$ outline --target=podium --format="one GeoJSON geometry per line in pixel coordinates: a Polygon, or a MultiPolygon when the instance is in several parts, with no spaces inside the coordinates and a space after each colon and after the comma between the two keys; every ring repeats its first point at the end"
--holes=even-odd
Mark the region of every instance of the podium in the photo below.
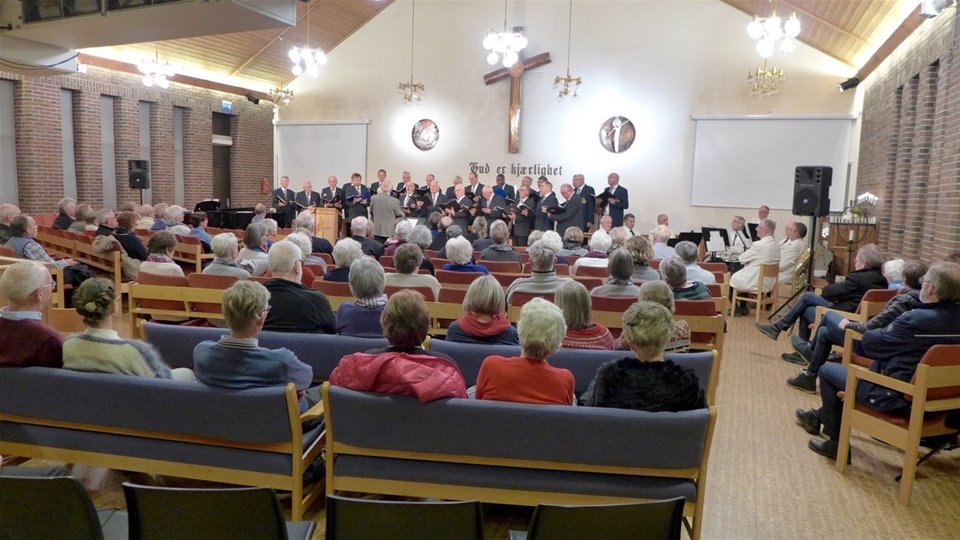
{"type": "Polygon", "coordinates": [[[315,221],[315,229],[314,236],[327,239],[331,244],[335,244],[338,238],[340,215],[340,210],[335,208],[322,208],[318,207],[311,210],[315,221]]]}

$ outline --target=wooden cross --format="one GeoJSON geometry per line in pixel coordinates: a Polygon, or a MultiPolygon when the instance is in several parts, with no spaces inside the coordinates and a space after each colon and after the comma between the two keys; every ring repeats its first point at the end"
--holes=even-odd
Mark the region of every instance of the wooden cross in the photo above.
{"type": "Polygon", "coordinates": [[[489,85],[499,81],[509,76],[511,80],[509,108],[508,115],[509,124],[508,129],[508,152],[514,154],[519,153],[519,143],[521,96],[521,77],[527,70],[551,63],[549,52],[545,52],[525,60],[519,61],[509,68],[502,68],[484,75],[484,84],[489,85]]]}

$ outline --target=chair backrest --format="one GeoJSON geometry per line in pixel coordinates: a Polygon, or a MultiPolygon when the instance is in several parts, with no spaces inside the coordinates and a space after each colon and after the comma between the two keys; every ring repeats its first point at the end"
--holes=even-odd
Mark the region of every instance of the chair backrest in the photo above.
{"type": "Polygon", "coordinates": [[[509,305],[518,307],[523,305],[530,300],[534,298],[542,298],[552,303],[555,297],[554,293],[539,293],[515,292],[511,296],[509,305]]]}
{"type": "Polygon", "coordinates": [[[769,264],[764,264],[760,265],[760,271],[758,274],[757,291],[765,291],[764,282],[766,278],[772,278],[775,282],[779,275],[779,263],[771,263],[769,264]]]}
{"type": "Polygon", "coordinates": [[[521,272],[521,263],[518,261],[490,261],[482,260],[478,263],[486,267],[489,272],[517,273],[521,272]]]}
{"type": "Polygon", "coordinates": [[[440,270],[446,264],[450,263],[450,259],[436,257],[434,258],[430,258],[430,263],[434,266],[435,270],[440,270]]]}
{"type": "Polygon", "coordinates": [[[283,514],[273,490],[268,488],[193,489],[140,486],[125,482],[123,486],[129,515],[129,536],[130,540],[165,538],[250,538],[286,540],[287,536],[283,514]]]}
{"type": "Polygon", "coordinates": [[[313,282],[312,288],[321,292],[328,296],[351,297],[353,296],[348,282],[340,282],[326,281],[318,279],[313,282]]]}
{"type": "Polygon", "coordinates": [[[863,315],[868,319],[878,314],[885,306],[887,302],[897,295],[897,289],[869,289],[863,296],[860,303],[857,308],[856,313],[863,315]]]}
{"type": "Polygon", "coordinates": [[[468,539],[482,540],[483,536],[482,511],[480,501],[424,502],[367,500],[327,495],[326,540],[400,539],[405,538],[468,539]]]}
{"type": "Polygon", "coordinates": [[[658,260],[650,260],[649,262],[648,260],[648,265],[651,269],[659,271],[660,261],[658,260]]]}
{"type": "Polygon", "coordinates": [[[728,271],[727,263],[719,262],[702,262],[698,263],[700,267],[707,271],[722,274],[728,271]]]}
{"type": "Polygon", "coordinates": [[[521,277],[521,275],[517,273],[510,273],[490,272],[495,277],[502,287],[506,288],[510,286],[518,277],[521,277]]]}
{"type": "Polygon", "coordinates": [[[313,255],[323,260],[329,265],[333,265],[334,261],[331,254],[326,253],[322,252],[315,252],[317,253],[313,253],[313,255]]]}
{"type": "Polygon", "coordinates": [[[16,252],[12,249],[4,247],[0,247],[0,256],[15,258],[17,258],[16,252]]]}
{"type": "Polygon", "coordinates": [[[607,266],[579,266],[576,271],[576,276],[581,276],[605,278],[609,276],[609,272],[607,266]]]}
{"type": "Polygon", "coordinates": [[[712,298],[719,298],[723,296],[722,291],[722,285],[719,283],[712,284],[706,284],[706,286],[709,291],[712,298]]]}
{"type": "Polygon", "coordinates": [[[20,477],[0,475],[0,538],[48,538],[103,539],[103,535],[97,514],[89,495],[78,481],[71,477],[20,477]]]}
{"type": "Polygon", "coordinates": [[[716,314],[715,303],[711,300],[675,300],[675,314],[679,316],[682,315],[695,315],[693,316],[704,315],[708,316],[716,314]]]}
{"type": "Polygon", "coordinates": [[[230,275],[214,275],[198,273],[192,273],[186,276],[190,287],[195,288],[218,289],[227,289],[240,279],[239,277],[230,275]]]}
{"type": "Polygon", "coordinates": [[[462,303],[464,300],[466,292],[466,288],[462,288],[442,287],[439,296],[438,301],[444,303],[462,303]]]}
{"type": "Polygon", "coordinates": [[[540,504],[536,508],[531,519],[526,540],[572,540],[586,538],[595,538],[632,540],[641,539],[678,540],[681,536],[683,512],[685,500],[682,496],[674,499],[642,503],[591,506],[557,506],[540,504]]]}
{"type": "Polygon", "coordinates": [[[424,253],[427,259],[431,260],[431,261],[438,256],[439,252],[439,250],[429,250],[429,249],[424,251],[424,253]]]}
{"type": "Polygon", "coordinates": [[[384,267],[394,267],[393,260],[393,256],[389,255],[384,255],[379,258],[380,265],[384,267]]]}
{"type": "Polygon", "coordinates": [[[49,306],[47,309],[47,316],[46,321],[48,325],[63,334],[68,334],[80,332],[85,329],[82,316],[73,308],[62,308],[49,306]]]}
{"type": "Polygon", "coordinates": [[[584,285],[587,290],[590,291],[597,287],[604,285],[604,278],[598,277],[590,277],[579,275],[575,275],[570,278],[584,285]]]}
{"type": "Polygon", "coordinates": [[[441,284],[452,284],[469,285],[476,279],[482,277],[484,274],[480,272],[463,272],[442,270],[438,268],[435,272],[435,276],[441,284]]]}
{"type": "Polygon", "coordinates": [[[424,298],[426,302],[434,302],[434,296],[433,289],[428,286],[410,286],[388,285],[385,288],[385,292],[389,298],[391,296],[395,293],[405,290],[412,290],[420,293],[424,298]]]}
{"type": "MultiPolygon", "coordinates": [[[[934,368],[938,368],[951,367],[956,368],[960,367],[960,345],[933,345],[924,355],[921,360],[920,364],[934,368]]],[[[940,383],[933,382],[933,385],[928,384],[926,400],[942,400],[947,399],[960,398],[960,386],[956,385],[946,386],[933,386],[940,383]]],[[[917,372],[915,372],[911,382],[916,383],[917,372]]],[[[958,376],[960,372],[955,372],[952,380],[957,380],[958,376]]],[[[905,397],[910,398],[909,394],[905,397]]]]}
{"type": "Polygon", "coordinates": [[[638,301],[637,297],[620,296],[622,297],[601,296],[591,295],[591,305],[593,311],[625,312],[632,304],[638,301]]]}
{"type": "MultiPolygon", "coordinates": [[[[158,285],[170,287],[189,287],[189,282],[187,278],[182,276],[171,276],[158,274],[154,274],[147,272],[140,272],[138,275],[138,283],[146,285],[158,285]]],[[[155,300],[142,300],[142,307],[161,310],[185,310],[186,306],[184,302],[177,301],[155,300]]]]}

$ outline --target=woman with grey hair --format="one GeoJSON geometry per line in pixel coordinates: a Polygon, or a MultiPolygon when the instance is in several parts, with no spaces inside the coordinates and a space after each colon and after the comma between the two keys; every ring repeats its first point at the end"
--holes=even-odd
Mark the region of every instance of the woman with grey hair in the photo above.
{"type": "Polygon", "coordinates": [[[595,288],[591,291],[591,295],[602,296],[619,297],[623,296],[634,297],[639,293],[639,287],[633,284],[632,277],[634,270],[634,266],[632,258],[624,249],[617,249],[610,254],[607,265],[609,276],[606,284],[595,288]]]}
{"type": "Polygon", "coordinates": [[[518,262],[521,260],[520,256],[507,242],[509,235],[509,229],[506,223],[501,220],[495,220],[490,227],[490,237],[492,244],[483,250],[480,257],[481,261],[507,261],[518,262]]]}
{"type": "MultiPolygon", "coordinates": [[[[424,269],[429,271],[431,276],[435,274],[435,269],[433,263],[426,257],[425,252],[434,243],[433,235],[429,228],[424,225],[416,225],[408,236],[408,243],[414,244],[419,247],[421,254],[421,260],[419,268],[424,269]]],[[[397,256],[395,251],[394,256],[397,256]]]]}
{"type": "Polygon", "coordinates": [[[609,235],[597,232],[592,235],[589,242],[590,250],[585,256],[578,259],[574,264],[571,270],[573,274],[576,274],[579,268],[587,266],[592,267],[603,267],[607,266],[608,252],[611,245],[611,239],[609,235]]]}
{"type": "Polygon", "coordinates": [[[634,272],[631,278],[632,281],[651,281],[660,280],[660,275],[658,271],[653,269],[649,266],[649,262],[653,257],[652,247],[649,241],[643,236],[633,236],[625,243],[624,248],[632,257],[634,264],[634,272]]]}
{"type": "Polygon", "coordinates": [[[591,323],[591,312],[592,304],[590,296],[584,285],[576,281],[570,280],[560,285],[555,294],[555,303],[562,311],[566,324],[566,335],[563,340],[563,347],[568,348],[604,350],[612,350],[615,345],[615,340],[608,328],[600,324],[591,323]]]}
{"type": "Polygon", "coordinates": [[[507,318],[504,292],[496,278],[488,275],[474,280],[467,290],[463,304],[464,314],[449,326],[445,340],[457,342],[514,345],[520,344],[517,332],[507,318]]]}
{"type": "Polygon", "coordinates": [[[563,248],[557,254],[564,256],[568,255],[580,257],[584,256],[588,253],[587,249],[583,247],[584,235],[583,231],[579,227],[571,226],[564,231],[563,240],[563,248]]]}
{"type": "Polygon", "coordinates": [[[385,246],[384,255],[388,256],[392,256],[397,248],[398,247],[408,242],[408,238],[414,227],[410,222],[404,219],[405,220],[398,220],[395,226],[395,232],[392,239],[388,240],[385,246]]]}
{"type": "Polygon", "coordinates": [[[538,241],[542,239],[544,231],[536,230],[530,231],[527,241],[527,247],[524,251],[529,252],[531,246],[538,241]]]}
{"type": "Polygon", "coordinates": [[[472,242],[473,250],[478,251],[482,251],[491,245],[492,241],[488,237],[488,222],[486,218],[482,217],[477,217],[471,226],[472,234],[466,235],[472,242]]]}
{"type": "MultiPolygon", "coordinates": [[[[640,291],[638,297],[639,301],[647,301],[659,304],[667,308],[674,315],[676,310],[674,296],[670,286],[660,280],[644,282],[640,287],[640,291]]],[[[673,324],[673,331],[668,342],[665,346],[665,352],[688,352],[690,344],[690,328],[687,321],[674,319],[673,324]]],[[[618,339],[616,349],[621,350],[629,350],[628,346],[621,335],[618,339]]]]}
{"type": "Polygon", "coordinates": [[[332,254],[336,267],[327,271],[324,277],[324,281],[349,282],[349,273],[352,263],[364,256],[362,250],[360,243],[350,238],[343,238],[338,241],[334,247],[332,254]]]}
{"type": "MultiPolygon", "coordinates": [[[[267,238],[265,232],[265,228],[262,222],[261,223],[248,225],[245,231],[243,238],[244,248],[240,250],[238,255],[240,260],[262,261],[266,261],[268,256],[267,238]]],[[[258,262],[259,267],[262,268],[261,274],[267,270],[266,262],[258,262]]]]}
{"type": "Polygon", "coordinates": [[[312,243],[311,239],[307,233],[301,230],[298,230],[284,237],[284,240],[292,242],[299,247],[304,256],[302,260],[303,264],[320,265],[324,274],[327,270],[327,264],[325,260],[312,254],[312,243]]]}
{"type": "Polygon", "coordinates": [[[237,277],[240,279],[246,279],[250,277],[251,273],[248,268],[242,267],[237,261],[239,251],[238,240],[234,234],[230,233],[221,233],[214,236],[211,242],[211,248],[215,257],[212,262],[203,269],[202,273],[206,275],[224,275],[237,277]]]}
{"type": "Polygon", "coordinates": [[[680,300],[706,300],[711,298],[710,291],[702,282],[696,281],[691,282],[687,280],[686,266],[682,260],[676,256],[671,256],[662,260],[660,264],[660,273],[663,280],[670,286],[674,293],[675,299],[680,300]]]}
{"type": "Polygon", "coordinates": [[[605,363],[598,370],[595,377],[580,399],[580,405],[641,410],[651,412],[692,410],[706,407],[704,392],[695,373],[690,369],[663,358],[664,347],[672,333],[672,315],[668,309],[652,302],[641,301],[632,305],[624,315],[623,338],[629,345],[635,356],[605,363]]]}
{"type": "Polygon", "coordinates": [[[622,227],[616,227],[611,230],[609,234],[611,241],[611,246],[607,252],[611,252],[624,246],[627,240],[631,237],[630,230],[626,227],[620,226],[622,227]]]}
{"type": "Polygon", "coordinates": [[[336,317],[338,334],[359,337],[382,337],[383,333],[380,319],[387,301],[387,297],[384,293],[385,283],[385,277],[383,269],[378,262],[371,258],[363,257],[354,261],[350,266],[349,279],[350,290],[354,297],[354,301],[340,303],[336,317]]]}
{"type": "Polygon", "coordinates": [[[446,254],[450,261],[442,267],[442,270],[461,272],[479,272],[485,274],[489,274],[488,270],[485,266],[472,263],[472,247],[468,240],[462,237],[456,237],[447,241],[446,248],[446,254]]]}
{"type": "Polygon", "coordinates": [[[439,296],[441,285],[433,275],[418,273],[422,259],[422,252],[419,246],[411,242],[398,248],[393,257],[393,264],[397,272],[385,273],[385,284],[389,286],[416,287],[430,287],[433,292],[433,297],[426,300],[436,301],[439,296]]]}
{"type": "Polygon", "coordinates": [[[477,376],[476,398],[480,399],[538,404],[572,405],[574,401],[574,378],[570,371],[548,365],[547,358],[559,350],[565,331],[564,316],[556,306],[540,298],[535,298],[523,305],[518,326],[521,356],[517,357],[490,356],[485,359],[477,376]]]}
{"type": "Polygon", "coordinates": [[[183,270],[172,258],[176,250],[177,240],[174,234],[169,231],[159,231],[154,233],[148,241],[147,246],[149,253],[147,260],[140,264],[140,272],[144,272],[153,274],[172,276],[184,276],[183,270]]]}
{"type": "Polygon", "coordinates": [[[900,258],[886,261],[882,264],[881,269],[883,275],[886,279],[888,283],[888,289],[901,289],[904,285],[904,267],[905,261],[900,258]]]}

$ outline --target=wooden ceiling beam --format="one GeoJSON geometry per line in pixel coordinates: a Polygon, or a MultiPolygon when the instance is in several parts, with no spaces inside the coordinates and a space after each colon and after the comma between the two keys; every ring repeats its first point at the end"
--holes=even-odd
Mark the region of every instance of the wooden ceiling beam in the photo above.
{"type": "Polygon", "coordinates": [[[927,19],[920,15],[920,6],[918,5],[915,9],[877,50],[874,54],[857,72],[856,77],[862,82],[901,44],[927,19]]]}

